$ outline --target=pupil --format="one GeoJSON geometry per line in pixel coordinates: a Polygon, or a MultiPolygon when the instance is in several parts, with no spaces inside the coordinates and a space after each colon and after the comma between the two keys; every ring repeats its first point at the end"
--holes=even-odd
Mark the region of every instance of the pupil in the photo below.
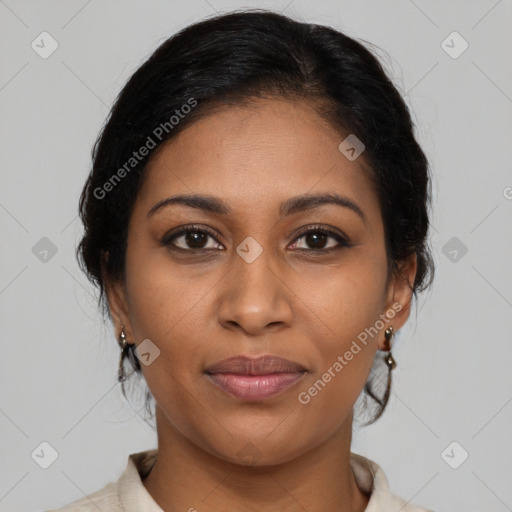
{"type": "Polygon", "coordinates": [[[311,233],[307,235],[307,243],[314,248],[322,248],[325,244],[326,234],[322,233],[311,233]],[[320,240],[320,247],[317,246],[319,242],[320,240]]]}
{"type": "Polygon", "coordinates": [[[203,233],[193,232],[189,232],[186,236],[186,243],[192,245],[194,249],[195,248],[201,248],[205,245],[206,235],[203,233]]]}

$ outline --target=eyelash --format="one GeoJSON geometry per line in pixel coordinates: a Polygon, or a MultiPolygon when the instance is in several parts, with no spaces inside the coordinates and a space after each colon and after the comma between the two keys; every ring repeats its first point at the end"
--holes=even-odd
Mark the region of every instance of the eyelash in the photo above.
{"type": "MultiPolygon", "coordinates": [[[[313,233],[321,233],[333,238],[338,242],[338,246],[325,249],[293,249],[296,251],[301,251],[321,253],[328,253],[345,248],[351,247],[352,245],[347,237],[332,229],[318,225],[310,226],[300,231],[292,242],[294,244],[306,235],[313,233]]],[[[218,243],[220,243],[216,238],[216,234],[207,228],[197,225],[183,227],[180,231],[166,234],[161,240],[161,245],[167,246],[172,250],[184,252],[198,252],[220,250],[218,249],[212,249],[190,248],[186,249],[173,245],[174,240],[184,235],[191,233],[199,233],[208,235],[218,243]]]]}

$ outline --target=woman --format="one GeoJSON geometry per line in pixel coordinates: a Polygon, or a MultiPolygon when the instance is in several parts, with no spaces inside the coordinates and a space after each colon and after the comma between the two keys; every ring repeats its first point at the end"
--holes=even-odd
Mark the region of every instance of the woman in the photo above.
{"type": "Polygon", "coordinates": [[[144,511],[327,511],[426,511],[392,494],[382,469],[373,461],[350,452],[354,405],[362,391],[374,406],[373,421],[381,415],[388,400],[395,361],[391,351],[394,334],[407,322],[413,297],[431,283],[433,271],[428,245],[429,172],[426,158],[415,139],[408,109],[377,61],[361,44],[330,28],[302,23],[265,10],[228,13],[190,26],[163,43],[133,75],[120,94],[93,151],[94,165],[81,197],[80,212],[86,231],[78,249],[81,266],[100,291],[100,302],[114,323],[121,347],[119,378],[124,387],[126,359],[136,373],[141,371],[156,405],[158,449],[131,454],[120,480],[60,510],[144,511]]]}

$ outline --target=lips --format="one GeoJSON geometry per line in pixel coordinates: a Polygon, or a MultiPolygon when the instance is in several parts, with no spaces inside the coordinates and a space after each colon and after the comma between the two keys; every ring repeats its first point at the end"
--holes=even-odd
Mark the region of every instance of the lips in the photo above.
{"type": "Polygon", "coordinates": [[[211,382],[224,391],[242,401],[258,401],[275,396],[288,389],[301,379],[306,372],[305,368],[298,363],[272,355],[267,355],[256,358],[241,356],[226,359],[208,367],[205,371],[211,382]]]}
{"type": "Polygon", "coordinates": [[[207,368],[205,373],[232,373],[242,375],[265,375],[277,373],[293,373],[306,371],[303,367],[297,363],[276,356],[268,355],[252,358],[244,356],[233,357],[219,362],[207,368]]]}

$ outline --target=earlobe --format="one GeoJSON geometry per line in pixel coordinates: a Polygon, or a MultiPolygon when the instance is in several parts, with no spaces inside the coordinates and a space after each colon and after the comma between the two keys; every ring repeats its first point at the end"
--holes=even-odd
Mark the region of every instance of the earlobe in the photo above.
{"type": "Polygon", "coordinates": [[[126,325],[128,321],[128,314],[124,295],[124,291],[121,284],[117,282],[105,281],[105,291],[111,316],[119,329],[121,325],[126,325]]]}
{"type": "Polygon", "coordinates": [[[118,335],[121,331],[121,327],[124,326],[124,330],[127,336],[131,336],[131,328],[129,320],[129,315],[126,297],[126,291],[124,285],[121,281],[113,279],[112,276],[108,275],[103,264],[102,267],[102,272],[104,287],[110,313],[114,323],[115,330],[118,335]]]}
{"type": "MultiPolygon", "coordinates": [[[[398,331],[406,322],[410,315],[411,305],[413,294],[413,286],[417,268],[417,257],[415,253],[407,260],[400,264],[397,273],[392,279],[389,290],[389,298],[385,312],[387,317],[390,318],[389,325],[393,327],[394,332],[398,331]]],[[[384,337],[379,343],[379,350],[386,350],[384,337]]]]}

